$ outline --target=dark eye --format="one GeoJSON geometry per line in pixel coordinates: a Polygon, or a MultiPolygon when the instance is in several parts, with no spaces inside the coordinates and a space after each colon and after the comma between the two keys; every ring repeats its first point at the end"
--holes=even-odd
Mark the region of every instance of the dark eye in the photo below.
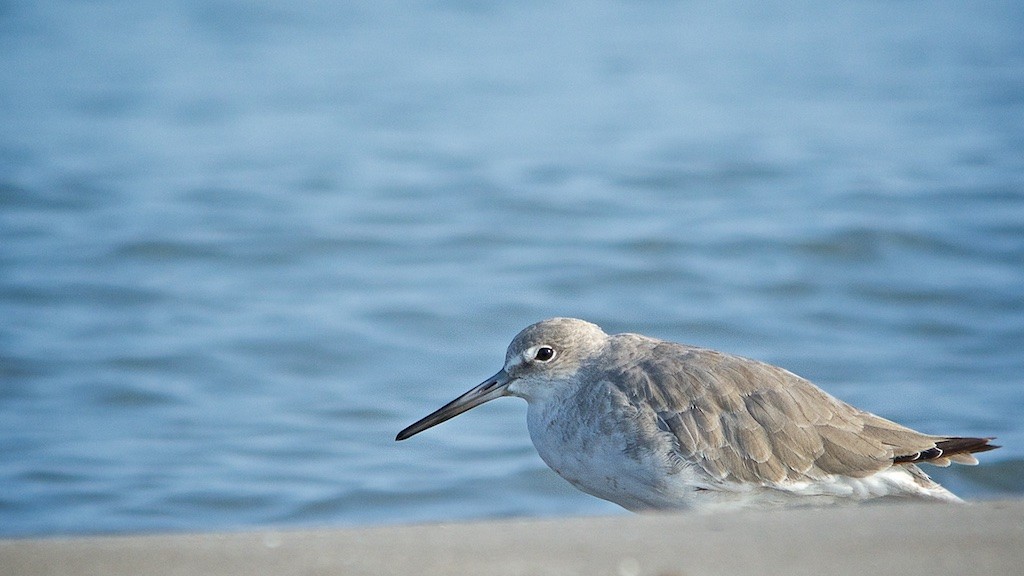
{"type": "Polygon", "coordinates": [[[552,348],[547,346],[543,346],[538,348],[534,356],[534,360],[542,362],[546,362],[551,360],[555,355],[555,350],[552,348]]]}

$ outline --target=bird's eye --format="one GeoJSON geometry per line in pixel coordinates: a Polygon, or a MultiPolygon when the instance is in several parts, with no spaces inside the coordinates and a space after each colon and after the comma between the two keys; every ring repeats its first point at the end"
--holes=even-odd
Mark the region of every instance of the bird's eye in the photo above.
{"type": "Polygon", "coordinates": [[[534,356],[534,360],[541,362],[547,362],[554,358],[555,354],[555,350],[553,348],[546,346],[542,346],[537,349],[534,356]]]}

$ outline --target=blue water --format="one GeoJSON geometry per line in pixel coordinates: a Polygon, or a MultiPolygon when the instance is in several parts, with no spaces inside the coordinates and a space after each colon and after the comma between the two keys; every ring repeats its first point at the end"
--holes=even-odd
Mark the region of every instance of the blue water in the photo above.
{"type": "Polygon", "coordinates": [[[555,315],[585,317],[606,327],[714,347],[784,365],[856,405],[932,433],[998,436],[1003,449],[981,456],[982,466],[928,470],[969,499],[1024,495],[1024,34],[1024,12],[1017,3],[760,2],[729,6],[666,2],[520,3],[204,2],[5,2],[0,11],[0,536],[219,530],[261,526],[343,526],[478,518],[624,513],[612,505],[577,492],[542,465],[528,438],[522,401],[499,400],[400,444],[394,433],[498,370],[510,337],[532,321],[555,315]]]}

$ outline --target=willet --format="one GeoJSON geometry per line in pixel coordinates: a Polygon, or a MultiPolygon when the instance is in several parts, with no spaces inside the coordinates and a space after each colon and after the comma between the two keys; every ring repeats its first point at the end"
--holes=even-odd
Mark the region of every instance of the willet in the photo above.
{"type": "Polygon", "coordinates": [[[545,464],[582,491],[635,511],[658,509],[711,509],[825,504],[888,497],[912,497],[943,501],[961,500],[927,476],[916,464],[923,462],[947,467],[950,463],[978,464],[972,453],[994,449],[991,439],[926,435],[839,401],[807,380],[779,367],[729,354],[633,334],[606,335],[599,326],[579,319],[555,318],[535,323],[519,333],[508,347],[504,367],[492,377],[399,433],[396,440],[403,440],[494,398],[512,395],[528,401],[528,427],[532,441],[545,464]]]}

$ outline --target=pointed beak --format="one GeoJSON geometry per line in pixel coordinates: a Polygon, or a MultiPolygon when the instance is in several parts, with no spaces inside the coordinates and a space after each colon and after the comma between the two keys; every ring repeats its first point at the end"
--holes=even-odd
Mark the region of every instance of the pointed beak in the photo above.
{"type": "Polygon", "coordinates": [[[503,368],[497,374],[458,397],[434,412],[414,423],[397,434],[396,441],[401,441],[452,418],[479,405],[499,397],[506,395],[508,386],[512,380],[503,368]]]}

